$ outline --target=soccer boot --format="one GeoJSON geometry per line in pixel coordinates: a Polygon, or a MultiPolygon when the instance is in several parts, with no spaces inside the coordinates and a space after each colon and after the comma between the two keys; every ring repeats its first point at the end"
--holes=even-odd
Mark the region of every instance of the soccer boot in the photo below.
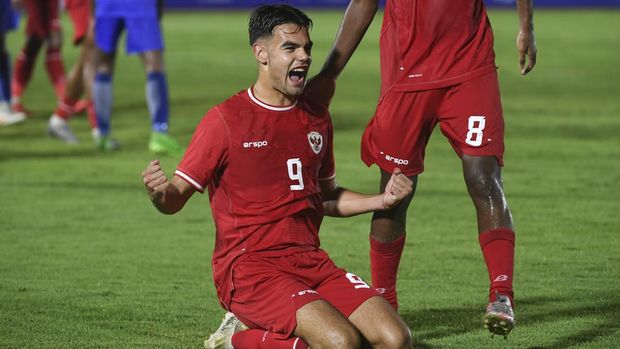
{"type": "Polygon", "coordinates": [[[204,341],[204,347],[207,349],[234,349],[232,345],[232,336],[236,333],[248,329],[233,313],[227,312],[224,317],[219,327],[208,339],[204,341]]]}
{"type": "Polygon", "coordinates": [[[79,142],[77,138],[71,129],[67,121],[55,114],[50,117],[48,124],[48,134],[53,137],[57,138],[68,144],[78,144],[79,142]]]}
{"type": "Polygon", "coordinates": [[[0,102],[0,125],[9,125],[18,123],[24,121],[26,117],[24,113],[15,112],[11,108],[8,103],[4,102],[0,102]]]}
{"type": "Polygon", "coordinates": [[[148,148],[152,153],[163,155],[178,156],[183,156],[184,149],[170,136],[166,133],[156,132],[152,132],[149,143],[148,148]]]}
{"type": "Polygon", "coordinates": [[[508,335],[514,327],[515,323],[514,314],[509,297],[500,294],[496,292],[496,300],[488,304],[486,311],[483,317],[483,326],[489,330],[494,335],[501,335],[506,339],[508,335]]]}
{"type": "Polygon", "coordinates": [[[16,103],[12,103],[11,107],[13,111],[14,112],[23,114],[25,118],[26,117],[31,115],[31,111],[24,107],[24,105],[19,102],[14,102],[16,103]]]}
{"type": "Polygon", "coordinates": [[[22,113],[11,112],[5,113],[0,112],[0,126],[6,126],[14,124],[19,123],[25,120],[25,115],[22,113]]]}
{"type": "Polygon", "coordinates": [[[119,149],[120,149],[120,144],[117,140],[113,139],[108,136],[100,136],[96,142],[97,147],[101,150],[106,152],[115,151],[119,149]]]}

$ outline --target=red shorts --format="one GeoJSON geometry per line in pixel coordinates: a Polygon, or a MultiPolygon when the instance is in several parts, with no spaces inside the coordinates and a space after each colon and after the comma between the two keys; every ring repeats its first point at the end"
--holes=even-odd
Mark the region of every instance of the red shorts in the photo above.
{"type": "Polygon", "coordinates": [[[427,143],[436,124],[439,123],[442,133],[447,137],[457,155],[495,156],[503,166],[504,140],[504,123],[497,76],[497,72],[493,72],[459,84],[439,89],[407,92],[388,92],[380,101],[375,114],[369,123],[362,137],[361,158],[369,166],[374,163],[388,173],[398,166],[406,176],[412,176],[423,172],[423,162],[427,143]]]}
{"type": "Polygon", "coordinates": [[[76,45],[80,44],[84,39],[88,33],[92,12],[90,4],[91,0],[65,0],[65,7],[70,17],[73,24],[74,29],[73,42],[76,45]]]}
{"type": "Polygon", "coordinates": [[[28,17],[26,27],[26,34],[29,36],[35,36],[42,39],[47,38],[52,32],[60,30],[59,7],[59,0],[24,0],[24,6],[28,17]]]}
{"type": "Polygon", "coordinates": [[[233,280],[234,288],[230,309],[242,322],[250,327],[267,330],[285,338],[290,337],[296,327],[296,311],[304,305],[315,300],[325,300],[341,312],[345,317],[349,317],[360,305],[370,298],[379,295],[376,291],[357,276],[335,266],[325,251],[315,250],[279,257],[250,256],[239,263],[233,268],[233,280]]]}

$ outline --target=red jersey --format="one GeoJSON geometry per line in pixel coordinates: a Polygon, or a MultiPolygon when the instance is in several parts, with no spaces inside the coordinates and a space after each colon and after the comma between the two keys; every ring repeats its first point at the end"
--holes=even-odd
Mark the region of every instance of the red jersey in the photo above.
{"type": "Polygon", "coordinates": [[[382,82],[381,95],[391,90],[400,91],[411,91],[440,88],[453,85],[489,73],[495,69],[492,29],[482,0],[387,0],[380,38],[380,52],[382,82]]]}
{"type": "Polygon", "coordinates": [[[221,303],[227,308],[230,301],[232,267],[241,257],[259,253],[268,256],[283,256],[299,251],[316,250],[319,246],[318,230],[324,215],[319,180],[327,180],[335,176],[332,140],[332,126],[327,106],[313,103],[304,98],[299,98],[295,104],[287,107],[274,107],[266,104],[254,97],[251,88],[237,94],[211,109],[200,122],[185,154],[175,173],[201,192],[208,188],[210,203],[216,229],[216,242],[213,255],[213,276],[221,303]]]}

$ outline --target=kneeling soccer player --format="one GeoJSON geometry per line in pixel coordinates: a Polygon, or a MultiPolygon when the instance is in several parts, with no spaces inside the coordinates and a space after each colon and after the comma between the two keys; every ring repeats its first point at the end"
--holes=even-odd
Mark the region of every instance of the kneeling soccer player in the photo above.
{"type": "MultiPolygon", "coordinates": [[[[250,41],[258,68],[258,78],[253,86],[240,92],[210,110],[198,125],[191,142],[172,179],[167,178],[156,159],[151,162],[142,175],[151,201],[159,211],[168,214],[178,213],[194,192],[208,190],[217,233],[213,259],[213,275],[220,303],[237,317],[228,314],[225,335],[205,342],[207,348],[355,348],[370,346],[374,348],[411,348],[411,334],[406,324],[388,302],[356,275],[334,265],[325,251],[319,248],[319,227],[324,215],[343,217],[393,207],[412,192],[413,183],[396,168],[383,194],[364,195],[336,186],[332,143],[333,133],[328,107],[331,96],[321,99],[302,94],[311,62],[310,20],[303,12],[287,5],[271,5],[258,7],[251,15],[249,25],[250,41]],[[249,328],[240,332],[239,320],[249,328]]],[[[333,91],[333,81],[327,81],[325,91],[333,91]]]]}

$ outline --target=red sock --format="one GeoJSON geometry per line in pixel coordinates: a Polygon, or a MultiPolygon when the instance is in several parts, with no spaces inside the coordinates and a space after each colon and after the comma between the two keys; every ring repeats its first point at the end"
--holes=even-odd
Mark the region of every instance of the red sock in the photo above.
{"type": "Polygon", "coordinates": [[[490,288],[489,301],[495,301],[495,292],[508,296],[513,304],[513,290],[512,285],[513,281],[514,259],[515,237],[513,230],[506,228],[499,228],[485,232],[479,233],[479,241],[489,274],[490,282],[490,288]]]}
{"type": "Polygon", "coordinates": [[[308,349],[308,345],[299,337],[292,337],[285,339],[278,338],[279,335],[264,330],[252,329],[245,330],[235,333],[232,337],[232,344],[234,348],[239,349],[308,349]]]}
{"type": "Polygon", "coordinates": [[[88,121],[91,128],[92,129],[93,129],[97,128],[97,124],[95,108],[94,104],[92,100],[89,100],[86,109],[88,121]]]}
{"type": "Polygon", "coordinates": [[[398,310],[398,304],[396,290],[397,273],[405,242],[405,234],[403,236],[391,242],[386,243],[382,243],[370,238],[370,259],[372,280],[372,284],[395,309],[398,310]]]}
{"type": "Polygon", "coordinates": [[[88,106],[89,101],[84,99],[81,99],[77,101],[74,107],[74,113],[81,113],[85,111],[88,106]]]}
{"type": "Polygon", "coordinates": [[[20,98],[32,75],[35,59],[37,57],[29,57],[26,53],[23,48],[16,59],[13,75],[11,89],[12,96],[20,98]]]}
{"type": "Polygon", "coordinates": [[[72,99],[69,97],[64,97],[63,99],[59,101],[54,113],[60,117],[65,120],[68,120],[73,113],[74,107],[77,101],[77,100],[72,99]]]}
{"type": "Polygon", "coordinates": [[[60,99],[64,95],[65,83],[65,72],[61,54],[60,49],[56,48],[52,48],[48,47],[46,54],[46,68],[50,79],[54,87],[56,94],[60,99]]]}

